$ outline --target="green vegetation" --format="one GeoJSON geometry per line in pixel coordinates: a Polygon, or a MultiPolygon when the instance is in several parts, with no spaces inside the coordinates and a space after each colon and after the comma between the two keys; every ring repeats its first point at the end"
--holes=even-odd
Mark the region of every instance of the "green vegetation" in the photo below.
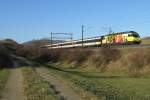
{"type": "Polygon", "coordinates": [[[3,90],[9,75],[9,71],[6,69],[1,69],[0,72],[0,99],[1,97],[1,93],[3,90]]]}
{"type": "MultiPolygon", "coordinates": [[[[86,94],[87,97],[90,94],[94,95],[99,100],[99,99],[106,100],[149,100],[150,94],[149,96],[150,91],[150,87],[149,86],[150,82],[150,78],[132,78],[128,76],[124,75],[116,75],[109,73],[104,73],[93,71],[83,71],[75,69],[70,69],[53,67],[49,67],[50,74],[53,75],[54,75],[60,79],[69,83],[71,87],[78,91],[82,92],[82,94],[86,94]]],[[[92,96],[89,98],[93,98],[92,96]]]]}
{"type": "Polygon", "coordinates": [[[58,98],[54,92],[51,85],[49,83],[39,76],[39,74],[32,68],[23,68],[22,70],[24,78],[24,92],[27,97],[27,100],[58,100],[58,98]]]}

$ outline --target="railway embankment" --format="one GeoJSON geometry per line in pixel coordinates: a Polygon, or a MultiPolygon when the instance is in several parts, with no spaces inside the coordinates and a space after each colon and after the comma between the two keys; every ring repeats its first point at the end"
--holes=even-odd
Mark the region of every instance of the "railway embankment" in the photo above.
{"type": "Polygon", "coordinates": [[[36,58],[35,61],[42,63],[46,63],[53,64],[57,66],[61,66],[61,67],[78,69],[85,70],[98,70],[102,72],[122,73],[125,73],[132,77],[138,77],[146,75],[150,72],[149,68],[150,64],[150,53],[149,55],[150,49],[148,48],[132,48],[120,49],[112,48],[106,47],[108,48],[101,48],[98,50],[94,51],[90,49],[80,49],[62,50],[64,49],[52,50],[46,51],[36,58]]]}

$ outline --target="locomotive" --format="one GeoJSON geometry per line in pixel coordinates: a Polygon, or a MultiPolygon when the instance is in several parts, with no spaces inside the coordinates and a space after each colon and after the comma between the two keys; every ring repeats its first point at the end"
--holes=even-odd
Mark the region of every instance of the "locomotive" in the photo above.
{"type": "Polygon", "coordinates": [[[109,34],[103,37],[102,42],[102,43],[107,44],[140,44],[141,43],[141,39],[138,33],[134,31],[128,31],[126,32],[121,32],[117,33],[109,34]]]}

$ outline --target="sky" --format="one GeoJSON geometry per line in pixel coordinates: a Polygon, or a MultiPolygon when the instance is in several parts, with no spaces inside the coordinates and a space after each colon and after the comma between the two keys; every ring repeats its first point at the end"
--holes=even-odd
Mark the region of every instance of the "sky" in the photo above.
{"type": "Polygon", "coordinates": [[[141,37],[145,37],[150,36],[150,0],[0,0],[0,39],[10,38],[15,40],[20,43],[26,42],[26,41],[44,38],[50,38],[50,32],[62,33],[73,33],[73,39],[81,39],[81,25],[84,25],[84,37],[91,37],[104,35],[108,33],[109,26],[112,30],[114,32],[130,31],[131,30],[135,31],[139,33],[141,37]]]}

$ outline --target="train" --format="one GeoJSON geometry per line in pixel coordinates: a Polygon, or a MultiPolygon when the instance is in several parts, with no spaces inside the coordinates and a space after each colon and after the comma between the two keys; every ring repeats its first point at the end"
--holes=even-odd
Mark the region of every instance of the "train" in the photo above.
{"type": "Polygon", "coordinates": [[[62,43],[58,43],[50,45],[45,45],[40,47],[44,48],[47,47],[51,49],[64,48],[69,48],[84,47],[99,47],[105,45],[125,45],[136,44],[140,44],[142,41],[142,39],[141,39],[139,34],[137,32],[133,31],[127,31],[125,32],[121,32],[109,34],[102,36],[95,37],[78,40],[68,41],[62,43]]]}

